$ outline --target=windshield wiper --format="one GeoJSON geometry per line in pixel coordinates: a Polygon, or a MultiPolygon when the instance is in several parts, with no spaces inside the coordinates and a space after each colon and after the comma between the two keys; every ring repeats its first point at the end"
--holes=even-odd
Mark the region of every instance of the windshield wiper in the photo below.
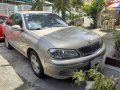
{"type": "Polygon", "coordinates": [[[36,28],[36,30],[40,30],[42,28],[36,28]]]}
{"type": "Polygon", "coordinates": [[[66,26],[60,25],[55,25],[52,27],[64,27],[66,26]]]}
{"type": "Polygon", "coordinates": [[[41,30],[41,28],[36,28],[33,30],[41,30]]]}

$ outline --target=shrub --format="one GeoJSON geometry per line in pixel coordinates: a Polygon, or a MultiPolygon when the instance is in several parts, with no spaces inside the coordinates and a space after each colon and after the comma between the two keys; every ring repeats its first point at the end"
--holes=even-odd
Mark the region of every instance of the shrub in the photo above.
{"type": "Polygon", "coordinates": [[[109,78],[105,76],[101,73],[99,72],[94,68],[92,70],[91,68],[88,72],[88,74],[85,74],[82,70],[74,72],[73,76],[73,80],[74,79],[76,84],[78,85],[82,84],[80,83],[84,81],[85,83],[89,78],[93,78],[93,83],[89,89],[90,90],[116,90],[115,87],[116,89],[116,85],[118,81],[119,80],[112,78],[114,77],[109,78]]]}
{"type": "Polygon", "coordinates": [[[93,26],[96,27],[97,27],[98,13],[104,8],[105,4],[105,0],[91,0],[91,3],[87,4],[84,3],[81,8],[82,8],[83,12],[85,12],[89,17],[90,15],[93,20],[93,26]]]}
{"type": "Polygon", "coordinates": [[[113,38],[115,43],[116,48],[120,48],[120,31],[118,31],[114,30],[113,34],[113,38]]]}

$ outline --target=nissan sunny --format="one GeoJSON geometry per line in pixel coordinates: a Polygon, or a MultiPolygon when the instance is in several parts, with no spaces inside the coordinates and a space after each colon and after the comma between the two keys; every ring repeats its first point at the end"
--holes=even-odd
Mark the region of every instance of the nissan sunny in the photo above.
{"type": "Polygon", "coordinates": [[[13,47],[21,53],[30,60],[30,63],[35,74],[37,76],[41,78],[46,74],[46,75],[59,79],[65,79],[71,77],[73,72],[78,69],[79,70],[87,70],[95,65],[96,63],[101,62],[106,49],[105,50],[105,45],[99,35],[93,32],[80,27],[70,26],[58,16],[54,14],[48,12],[38,11],[25,11],[23,12],[15,13],[10,16],[8,20],[4,23],[4,30],[3,32],[5,40],[5,44],[8,49],[10,49],[13,47]]]}

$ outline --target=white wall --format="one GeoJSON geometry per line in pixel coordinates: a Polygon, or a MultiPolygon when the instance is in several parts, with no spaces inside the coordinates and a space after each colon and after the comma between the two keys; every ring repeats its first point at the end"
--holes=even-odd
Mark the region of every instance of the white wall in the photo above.
{"type": "MultiPolygon", "coordinates": [[[[11,15],[13,13],[20,11],[24,11],[31,10],[29,9],[33,6],[22,4],[24,5],[16,5],[4,3],[0,3],[0,14],[11,15]]],[[[44,10],[45,11],[52,12],[52,6],[48,6],[47,8],[47,6],[43,8],[44,10]]]]}
{"type": "Polygon", "coordinates": [[[3,3],[0,3],[0,14],[12,15],[10,14],[20,11],[25,11],[30,10],[31,6],[29,5],[15,5],[3,3]]]}

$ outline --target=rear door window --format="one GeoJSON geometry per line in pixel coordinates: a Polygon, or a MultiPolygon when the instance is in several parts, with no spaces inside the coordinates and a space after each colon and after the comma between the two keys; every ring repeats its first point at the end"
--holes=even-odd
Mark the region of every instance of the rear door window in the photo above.
{"type": "Polygon", "coordinates": [[[18,26],[23,27],[22,22],[22,18],[20,14],[16,14],[15,17],[14,21],[15,25],[20,25],[18,26]]]}

